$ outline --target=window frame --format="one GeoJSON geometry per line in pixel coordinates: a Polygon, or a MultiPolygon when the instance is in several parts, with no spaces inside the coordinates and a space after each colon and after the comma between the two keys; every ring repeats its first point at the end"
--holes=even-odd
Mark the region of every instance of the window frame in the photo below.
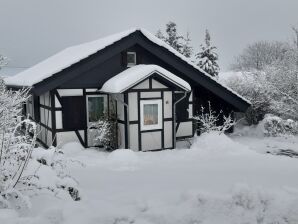
{"type": "Polygon", "coordinates": [[[101,97],[104,99],[104,113],[106,112],[107,108],[107,95],[99,94],[97,95],[86,95],[86,112],[87,126],[89,127],[90,124],[94,123],[94,121],[89,121],[89,110],[88,105],[89,107],[88,102],[89,104],[88,98],[101,97]]]}
{"type": "Polygon", "coordinates": [[[136,52],[130,51],[126,53],[127,61],[126,59],[127,63],[127,67],[131,67],[136,65],[137,63],[137,57],[136,52]],[[133,54],[134,56],[134,63],[129,63],[128,60],[128,54],[133,54]]]}
{"type": "Polygon", "coordinates": [[[162,99],[157,99],[155,100],[141,100],[140,103],[140,116],[141,122],[140,120],[141,127],[141,131],[148,130],[155,130],[162,129],[162,121],[163,123],[162,117],[163,119],[162,112],[162,99]],[[144,106],[148,104],[157,104],[158,106],[158,122],[157,124],[147,125],[144,124],[144,106]]]}

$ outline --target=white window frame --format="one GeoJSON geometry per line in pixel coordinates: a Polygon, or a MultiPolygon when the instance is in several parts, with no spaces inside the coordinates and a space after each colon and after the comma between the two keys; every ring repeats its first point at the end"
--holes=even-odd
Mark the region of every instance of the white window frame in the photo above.
{"type": "Polygon", "coordinates": [[[141,130],[149,130],[162,129],[162,100],[160,99],[156,99],[158,100],[141,100],[140,103],[140,111],[141,109],[140,117],[141,121],[140,122],[141,126],[141,130]],[[146,104],[157,104],[158,106],[158,122],[157,124],[147,125],[144,124],[144,105],[148,105],[146,104]]]}
{"type": "Polygon", "coordinates": [[[107,95],[103,95],[99,94],[100,95],[86,95],[86,109],[87,125],[89,128],[90,124],[94,123],[95,122],[90,122],[89,119],[89,113],[88,102],[88,98],[95,97],[103,97],[104,99],[104,112],[106,112],[107,108],[107,95]]]}
{"type": "Polygon", "coordinates": [[[136,60],[137,62],[136,56],[136,52],[127,52],[127,56],[126,54],[128,60],[128,54],[133,54],[134,56],[134,63],[129,63],[127,59],[127,67],[131,67],[136,65],[137,64],[136,60]]]}

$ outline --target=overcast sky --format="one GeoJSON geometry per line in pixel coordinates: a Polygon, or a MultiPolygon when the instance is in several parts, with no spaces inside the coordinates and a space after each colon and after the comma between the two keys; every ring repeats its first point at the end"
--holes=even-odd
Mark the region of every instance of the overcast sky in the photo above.
{"type": "Polygon", "coordinates": [[[98,38],[134,27],[142,27],[154,33],[165,25],[170,20],[177,23],[179,32],[183,34],[190,30],[193,46],[198,49],[204,38],[204,29],[209,28],[214,43],[218,48],[220,58],[219,62],[223,71],[228,69],[234,58],[247,44],[259,40],[290,40],[292,36],[291,25],[298,25],[298,0],[179,0],[76,0],[0,0],[0,53],[10,57],[10,66],[25,67],[31,66],[66,47],[98,38]]]}

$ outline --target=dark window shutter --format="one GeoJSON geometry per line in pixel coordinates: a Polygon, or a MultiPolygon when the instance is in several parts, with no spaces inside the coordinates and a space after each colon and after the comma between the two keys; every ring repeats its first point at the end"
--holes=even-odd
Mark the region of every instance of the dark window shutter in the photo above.
{"type": "Polygon", "coordinates": [[[127,65],[127,53],[128,52],[125,51],[121,52],[121,65],[124,67],[128,66],[127,65]]]}
{"type": "Polygon", "coordinates": [[[85,129],[87,125],[86,118],[86,112],[85,97],[83,96],[71,96],[69,97],[61,97],[62,111],[62,117],[63,129],[66,130],[72,130],[85,129]]]}

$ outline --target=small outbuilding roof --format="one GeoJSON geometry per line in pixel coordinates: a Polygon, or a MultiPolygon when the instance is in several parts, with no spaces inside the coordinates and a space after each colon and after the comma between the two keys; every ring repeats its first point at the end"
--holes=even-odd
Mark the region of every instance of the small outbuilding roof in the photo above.
{"type": "Polygon", "coordinates": [[[142,65],[137,65],[127,69],[105,82],[100,91],[104,92],[113,93],[121,93],[125,91],[144,80],[154,74],[157,74],[167,80],[173,83],[186,91],[191,91],[191,88],[189,84],[185,81],[167,70],[157,65],[146,65],[140,64],[142,65]]]}

